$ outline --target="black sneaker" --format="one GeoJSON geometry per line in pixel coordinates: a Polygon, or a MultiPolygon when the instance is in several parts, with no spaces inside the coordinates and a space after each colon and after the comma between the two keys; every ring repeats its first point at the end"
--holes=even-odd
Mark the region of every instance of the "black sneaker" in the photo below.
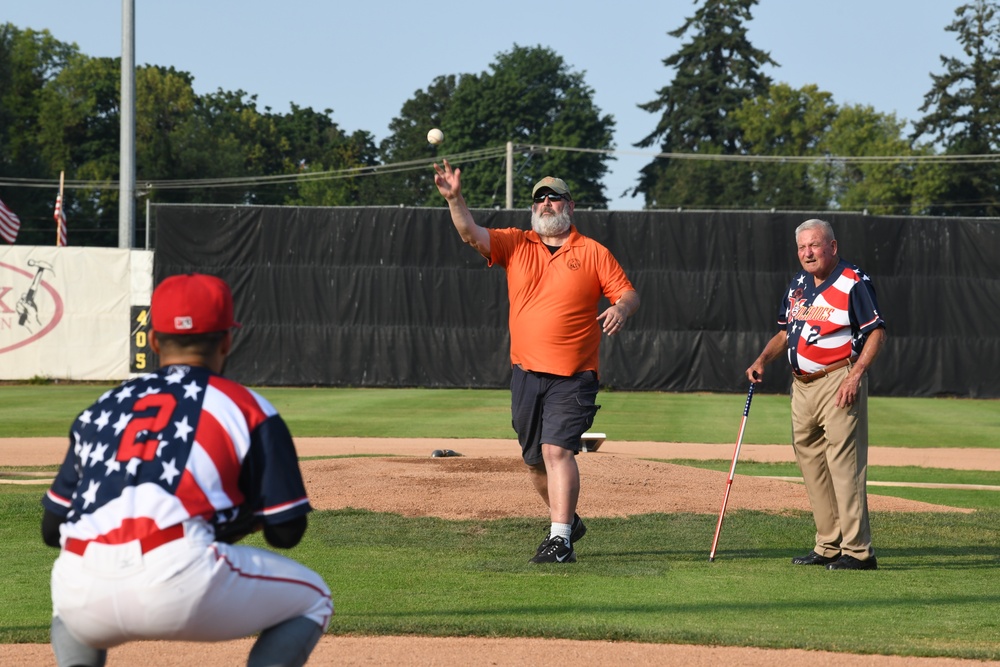
{"type": "Polygon", "coordinates": [[[583,538],[587,531],[587,527],[577,513],[575,514],[571,526],[571,537],[570,535],[571,544],[575,544],[582,538],[583,538]]]}
{"type": "Polygon", "coordinates": [[[840,554],[830,557],[823,556],[812,550],[808,555],[795,557],[790,561],[795,565],[818,565],[825,566],[835,562],[840,558],[840,554]]]}
{"type": "MultiPolygon", "coordinates": [[[[571,525],[571,532],[570,539],[571,545],[583,538],[587,531],[587,527],[577,513],[575,514],[571,525]]],[[[541,553],[547,543],[549,538],[547,533],[545,538],[536,551],[536,556],[541,553]]]]}
{"type": "Polygon", "coordinates": [[[834,561],[826,565],[826,569],[831,570],[878,570],[878,565],[874,555],[865,560],[860,560],[848,555],[844,554],[834,561]]]}
{"type": "Polygon", "coordinates": [[[576,558],[575,553],[571,545],[566,542],[561,536],[552,536],[545,539],[539,548],[535,556],[529,561],[535,563],[567,563],[576,562],[576,558]]]}

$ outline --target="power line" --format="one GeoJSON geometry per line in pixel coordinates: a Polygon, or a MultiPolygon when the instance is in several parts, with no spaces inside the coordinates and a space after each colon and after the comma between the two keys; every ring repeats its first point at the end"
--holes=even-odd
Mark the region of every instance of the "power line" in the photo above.
{"type": "MultiPolygon", "coordinates": [[[[287,174],[222,178],[155,180],[142,181],[144,189],[165,190],[242,187],[321,181],[387,174],[427,168],[441,158],[422,158],[422,159],[379,165],[362,166],[338,170],[320,171],[305,171],[287,174]]],[[[505,152],[505,147],[500,147],[453,154],[446,158],[468,163],[502,157],[505,152]]],[[[65,189],[112,190],[120,189],[117,181],[99,181],[65,180],[65,189]]],[[[11,178],[0,178],[0,186],[15,187],[50,188],[59,182],[45,179],[11,178]]]]}
{"type": "Polygon", "coordinates": [[[1000,154],[950,155],[946,154],[934,155],[843,156],[831,155],[785,156],[778,155],[683,153],[639,151],[612,149],[596,149],[539,145],[520,145],[515,148],[537,151],[559,150],[569,152],[595,153],[618,156],[625,155],[681,160],[752,162],[795,163],[897,163],[924,162],[946,164],[969,163],[991,163],[1000,162],[1000,154]]]}
{"type": "MultiPolygon", "coordinates": [[[[653,159],[688,160],[719,162],[828,164],[985,164],[1000,163],[1000,154],[952,155],[946,154],[932,155],[844,156],[829,155],[791,156],[742,154],[736,155],[660,152],[613,149],[597,149],[536,144],[516,144],[514,150],[529,156],[543,152],[556,151],[600,154],[610,156],[638,156],[653,159]]],[[[139,189],[174,190],[266,186],[373,176],[425,169],[440,158],[435,157],[378,165],[360,166],[345,169],[260,176],[195,179],[148,180],[139,189]]],[[[456,162],[474,162],[506,157],[503,146],[440,156],[456,162]]],[[[16,188],[58,188],[58,179],[39,179],[8,177],[0,179],[0,186],[16,188]]],[[[120,190],[120,182],[105,180],[65,180],[65,188],[69,190],[120,190]]]]}

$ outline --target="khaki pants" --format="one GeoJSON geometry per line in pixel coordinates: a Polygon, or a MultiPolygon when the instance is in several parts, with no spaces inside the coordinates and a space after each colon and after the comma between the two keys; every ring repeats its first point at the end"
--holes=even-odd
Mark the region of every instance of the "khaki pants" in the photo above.
{"type": "Polygon", "coordinates": [[[815,552],[828,558],[843,553],[863,561],[873,555],[866,490],[868,449],[867,375],[862,378],[855,404],[848,409],[835,407],[836,394],[840,384],[852,367],[848,366],[807,384],[794,379],[791,391],[791,406],[794,452],[804,480],[816,524],[815,552]]]}

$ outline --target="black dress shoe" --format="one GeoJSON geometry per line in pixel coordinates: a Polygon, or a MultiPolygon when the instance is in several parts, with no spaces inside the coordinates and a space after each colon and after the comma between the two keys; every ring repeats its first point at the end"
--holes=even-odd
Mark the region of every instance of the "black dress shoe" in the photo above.
{"type": "Polygon", "coordinates": [[[831,564],[838,560],[839,556],[826,557],[819,554],[812,550],[810,553],[804,556],[795,557],[791,560],[794,565],[826,565],[831,564]]]}
{"type": "Polygon", "coordinates": [[[865,560],[860,560],[845,554],[826,566],[828,570],[877,570],[877,559],[873,556],[865,560]]]}

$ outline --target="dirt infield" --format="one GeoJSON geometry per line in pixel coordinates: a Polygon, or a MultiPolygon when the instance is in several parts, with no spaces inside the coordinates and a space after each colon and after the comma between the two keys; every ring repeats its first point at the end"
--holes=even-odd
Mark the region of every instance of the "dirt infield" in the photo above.
{"type": "MultiPolygon", "coordinates": [[[[513,441],[501,439],[467,439],[373,438],[348,437],[344,438],[295,438],[300,457],[373,454],[426,457],[436,448],[449,448],[468,456],[517,456],[517,445],[513,441]]],[[[875,466],[918,466],[936,468],[1000,471],[1000,450],[976,448],[928,448],[871,447],[868,462],[875,466]]],[[[636,458],[685,459],[715,459],[732,460],[733,445],[621,441],[609,441],[600,448],[598,454],[620,454],[636,458]]],[[[60,463],[65,455],[67,443],[65,438],[57,437],[0,439],[0,465],[40,465],[60,463]]],[[[794,460],[791,445],[769,445],[743,444],[739,460],[769,462],[794,460]]]]}
{"type": "MultiPolygon", "coordinates": [[[[311,500],[318,509],[353,507],[412,516],[436,516],[449,519],[525,516],[545,518],[546,512],[531,488],[515,442],[503,440],[410,440],[354,438],[309,438],[296,440],[301,457],[365,454],[383,456],[305,460],[301,464],[311,500]],[[432,450],[447,448],[463,454],[454,458],[431,458],[432,450]]],[[[959,666],[996,665],[1000,662],[868,656],[808,651],[529,639],[392,637],[325,637],[309,662],[314,665],[536,665],[555,650],[561,663],[580,665],[715,665],[729,662],[750,666],[812,665],[846,667],[959,666]]],[[[650,458],[731,459],[733,446],[607,441],[599,451],[579,455],[583,487],[580,508],[582,516],[619,516],[657,512],[717,513],[727,474],[644,460],[650,458]]],[[[146,667],[186,666],[193,664],[244,665],[252,639],[214,644],[139,642],[111,650],[108,666],[142,664],[146,667]]],[[[895,448],[872,448],[870,464],[1000,470],[1000,452],[993,450],[918,450],[895,448]]],[[[737,475],[729,502],[729,509],[809,510],[802,484],[737,475]]],[[[3,465],[41,465],[61,462],[66,442],[58,438],[0,441],[0,459],[3,465]]],[[[4,665],[55,665],[48,645],[0,645],[0,662],[4,665]]],[[[871,511],[964,511],[879,495],[870,489],[871,511]]],[[[740,460],[787,461],[793,457],[789,446],[744,445],[740,460]]]]}
{"type": "MultiPolygon", "coordinates": [[[[324,636],[308,662],[311,667],[334,665],[352,667],[384,665],[396,667],[461,666],[466,667],[535,667],[558,656],[558,664],[576,667],[717,667],[724,665],[753,667],[996,667],[1000,662],[936,658],[858,655],[817,651],[629,643],[625,642],[582,641],[536,639],[324,636]]],[[[138,642],[113,649],[109,652],[107,667],[191,667],[198,664],[231,667],[244,664],[253,642],[248,639],[213,644],[138,642]]],[[[5,667],[48,667],[56,665],[49,645],[0,645],[0,660],[5,667]]]]}

